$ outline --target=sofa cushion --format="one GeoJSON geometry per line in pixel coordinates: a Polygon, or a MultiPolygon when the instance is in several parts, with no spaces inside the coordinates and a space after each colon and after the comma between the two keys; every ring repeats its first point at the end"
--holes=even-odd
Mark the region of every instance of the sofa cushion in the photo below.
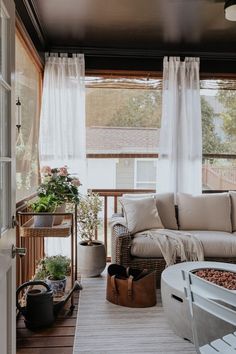
{"type": "Polygon", "coordinates": [[[179,224],[179,230],[198,230],[219,231],[232,232],[231,217],[231,206],[230,197],[228,193],[209,194],[205,194],[198,196],[194,196],[187,194],[180,193],[177,197],[179,224]]]}
{"type": "MultiPolygon", "coordinates": [[[[233,234],[225,232],[217,231],[186,231],[195,235],[202,243],[205,257],[223,257],[221,258],[236,257],[236,233],[233,234]]],[[[140,235],[134,235],[131,246],[131,255],[136,257],[145,258],[162,257],[160,249],[157,242],[156,243],[154,239],[147,236],[143,236],[139,234],[140,235]]]]}
{"type": "Polygon", "coordinates": [[[236,231],[236,192],[234,191],[233,191],[228,192],[230,193],[231,203],[231,213],[232,229],[234,231],[236,231]]]}
{"type": "Polygon", "coordinates": [[[175,213],[174,197],[174,193],[165,193],[161,194],[157,193],[149,193],[147,194],[125,194],[124,193],[123,198],[133,199],[134,198],[146,198],[152,196],[156,199],[156,203],[158,212],[162,222],[164,228],[176,230],[178,229],[178,226],[175,213]]]}
{"type": "Polygon", "coordinates": [[[163,224],[165,228],[170,229],[177,230],[178,226],[175,212],[174,193],[164,193],[162,194],[160,193],[156,194],[156,202],[158,211],[163,224]]]}
{"type": "Polygon", "coordinates": [[[157,211],[156,202],[153,196],[148,198],[136,199],[121,198],[120,201],[124,210],[125,220],[126,218],[127,227],[130,233],[136,233],[140,231],[147,230],[145,229],[163,228],[163,225],[157,211]]]}
{"type": "Polygon", "coordinates": [[[146,258],[153,258],[158,257],[156,258],[162,257],[162,254],[158,245],[154,238],[150,238],[149,236],[143,235],[137,234],[139,235],[134,235],[131,245],[131,255],[135,257],[146,258]]]}
{"type": "Polygon", "coordinates": [[[218,231],[191,231],[202,243],[205,257],[220,257],[224,258],[231,257],[236,257],[236,235],[234,235],[230,233],[218,231]]]}

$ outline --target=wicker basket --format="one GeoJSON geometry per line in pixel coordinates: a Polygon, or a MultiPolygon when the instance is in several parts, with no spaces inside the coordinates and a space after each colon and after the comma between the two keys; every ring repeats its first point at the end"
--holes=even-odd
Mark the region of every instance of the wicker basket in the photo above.
{"type": "Polygon", "coordinates": [[[69,237],[71,233],[71,220],[67,219],[64,219],[62,223],[59,225],[54,226],[50,227],[34,227],[34,218],[32,218],[29,220],[21,226],[20,227],[20,236],[23,237],[69,237]]]}

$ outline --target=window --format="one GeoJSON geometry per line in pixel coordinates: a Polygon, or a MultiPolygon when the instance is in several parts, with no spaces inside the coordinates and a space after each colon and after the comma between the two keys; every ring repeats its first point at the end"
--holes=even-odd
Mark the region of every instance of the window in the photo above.
{"type": "Polygon", "coordinates": [[[155,162],[148,161],[145,176],[141,175],[141,164],[145,167],[145,161],[136,162],[136,157],[145,158],[151,156],[157,156],[161,114],[161,80],[154,78],[149,78],[141,77],[135,78],[121,77],[117,78],[101,77],[87,77],[86,92],[86,114],[87,136],[87,150],[88,162],[89,188],[131,189],[136,188],[140,189],[153,187],[155,162]]]}
{"type": "Polygon", "coordinates": [[[133,186],[137,189],[141,188],[142,189],[156,189],[156,180],[157,164],[157,160],[151,159],[135,159],[135,186],[133,186]]]}
{"type": "Polygon", "coordinates": [[[39,176],[38,171],[39,162],[38,159],[38,144],[39,122],[40,97],[41,93],[41,71],[34,61],[29,50],[20,34],[16,34],[16,99],[19,99],[21,103],[21,110],[22,114],[21,127],[17,133],[16,148],[16,184],[17,182],[16,197],[17,201],[24,199],[36,191],[39,176]]]}
{"type": "MultiPolygon", "coordinates": [[[[161,80],[155,78],[145,77],[86,77],[86,117],[88,184],[88,189],[155,189],[156,163],[157,158],[161,113],[161,80]]],[[[107,197],[107,209],[102,211],[102,215],[106,214],[109,219],[114,211],[114,199],[107,197]]],[[[103,239],[104,235],[104,225],[101,225],[98,230],[98,239],[103,239]]],[[[107,248],[109,257],[111,236],[109,233],[107,248]]],[[[112,231],[109,227],[108,233],[112,231]]],[[[116,207],[119,209],[119,202],[116,207]]]]}
{"type": "Polygon", "coordinates": [[[202,116],[203,138],[203,189],[223,190],[236,189],[236,121],[235,117],[236,109],[236,80],[201,80],[201,98],[202,116]]]}
{"type": "MultiPolygon", "coordinates": [[[[159,134],[161,119],[161,96],[162,84],[161,79],[140,77],[110,77],[87,77],[86,96],[87,144],[89,182],[89,188],[99,188],[128,189],[138,188],[143,189],[155,188],[154,183],[156,176],[156,163],[158,154],[159,134]]],[[[203,142],[203,189],[236,189],[236,89],[236,80],[223,79],[219,80],[201,80],[201,95],[203,142]]]]}

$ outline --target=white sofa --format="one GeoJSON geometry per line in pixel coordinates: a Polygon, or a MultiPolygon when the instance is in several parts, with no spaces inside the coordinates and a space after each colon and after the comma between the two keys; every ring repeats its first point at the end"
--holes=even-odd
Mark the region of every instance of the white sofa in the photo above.
{"type": "Polygon", "coordinates": [[[164,228],[174,230],[183,230],[194,234],[201,242],[203,247],[205,260],[236,263],[236,192],[231,192],[227,193],[209,193],[198,196],[193,196],[186,194],[179,194],[177,197],[177,207],[174,202],[174,197],[172,193],[147,195],[125,195],[121,202],[123,207],[127,227],[118,224],[113,227],[112,238],[112,262],[136,268],[144,268],[156,270],[158,285],[160,281],[160,276],[166,265],[159,247],[153,240],[137,233],[142,230],[160,227],[160,221],[164,228]],[[154,199],[153,203],[150,199],[154,199]]]}

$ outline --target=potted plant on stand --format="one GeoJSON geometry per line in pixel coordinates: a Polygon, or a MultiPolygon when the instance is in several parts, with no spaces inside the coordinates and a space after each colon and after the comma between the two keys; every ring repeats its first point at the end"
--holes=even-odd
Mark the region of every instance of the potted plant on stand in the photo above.
{"type": "MultiPolygon", "coordinates": [[[[39,197],[44,197],[52,194],[57,201],[57,207],[55,212],[61,213],[65,212],[66,203],[70,203],[79,204],[80,198],[80,194],[78,188],[81,184],[79,179],[69,174],[66,166],[58,168],[52,168],[49,166],[44,166],[41,170],[42,182],[38,189],[38,193],[39,197]]],[[[61,223],[63,219],[63,216],[54,216],[54,225],[57,225],[61,223]]]]}
{"type": "Polygon", "coordinates": [[[78,229],[81,240],[78,245],[78,266],[79,272],[83,275],[87,277],[94,277],[100,275],[105,268],[106,264],[106,253],[104,244],[100,241],[95,240],[95,233],[98,226],[100,222],[98,215],[102,208],[102,203],[98,195],[93,193],[89,193],[86,197],[81,198],[77,214],[78,224],[78,229]]]}
{"type": "Polygon", "coordinates": [[[35,279],[45,280],[51,286],[54,295],[59,295],[65,292],[66,284],[66,276],[70,274],[70,264],[71,262],[69,258],[61,255],[55,255],[57,256],[52,256],[41,259],[36,270],[35,279]]]}
{"type": "MultiPolygon", "coordinates": [[[[30,203],[29,205],[29,209],[36,213],[54,213],[58,205],[57,199],[52,195],[46,195],[48,196],[43,196],[39,197],[36,201],[30,203]]],[[[37,227],[52,227],[53,223],[53,215],[37,215],[35,216],[34,217],[34,226],[37,227]]]]}

